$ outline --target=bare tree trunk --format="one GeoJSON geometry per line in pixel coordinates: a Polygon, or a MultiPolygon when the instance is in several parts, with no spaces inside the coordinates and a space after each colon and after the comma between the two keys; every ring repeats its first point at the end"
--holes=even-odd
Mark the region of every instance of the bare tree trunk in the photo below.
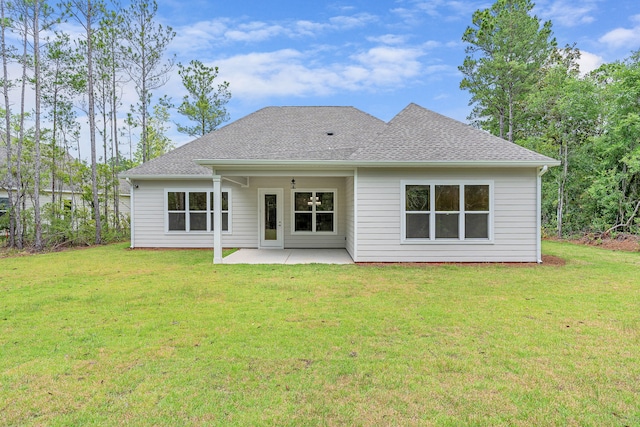
{"type": "Polygon", "coordinates": [[[35,248],[37,252],[43,250],[42,231],[42,225],[40,207],[40,180],[41,158],[40,136],[41,114],[41,85],[40,62],[40,46],[39,42],[40,30],[39,18],[40,12],[40,0],[33,0],[33,26],[34,74],[35,96],[35,126],[34,139],[35,149],[34,208],[35,236],[35,248]]]}
{"type": "Polygon", "coordinates": [[[22,42],[22,70],[21,93],[21,99],[19,129],[18,141],[16,149],[16,158],[15,162],[16,168],[16,199],[15,210],[16,232],[16,247],[21,250],[24,245],[24,225],[22,219],[22,213],[25,207],[24,202],[25,199],[23,194],[22,173],[21,167],[22,163],[22,150],[24,142],[25,130],[25,107],[26,87],[28,79],[27,72],[27,64],[28,58],[27,53],[28,43],[27,24],[25,17],[24,26],[24,32],[22,42]],[[19,202],[22,198],[22,204],[19,202]]]}
{"type": "Polygon", "coordinates": [[[558,238],[562,238],[563,232],[563,216],[565,208],[565,191],[566,183],[568,175],[568,143],[563,142],[561,146],[562,164],[562,172],[558,189],[557,223],[557,234],[558,238]]]}
{"type": "Polygon", "coordinates": [[[9,238],[8,247],[15,247],[15,229],[16,225],[14,207],[14,193],[15,187],[12,169],[12,158],[11,107],[9,96],[8,54],[6,40],[5,0],[0,0],[0,10],[1,42],[3,73],[3,87],[5,118],[5,138],[6,142],[7,180],[8,205],[9,225],[9,238]]]}
{"type": "Polygon", "coordinates": [[[111,91],[112,96],[111,101],[112,125],[111,129],[112,137],[112,156],[114,156],[114,161],[112,164],[112,179],[115,183],[114,200],[114,205],[115,225],[116,231],[120,229],[119,193],[119,181],[117,178],[117,174],[119,167],[119,152],[117,118],[117,93],[116,70],[116,55],[115,44],[113,40],[111,40],[112,67],[111,72],[111,91]]]}
{"type": "Polygon", "coordinates": [[[102,123],[103,145],[103,162],[105,166],[104,177],[104,192],[103,196],[104,200],[104,213],[105,225],[109,228],[108,211],[108,197],[110,184],[108,175],[106,172],[106,167],[108,167],[108,148],[107,140],[108,136],[107,127],[108,116],[107,107],[109,97],[107,93],[107,84],[103,79],[100,83],[102,86],[102,92],[100,102],[102,106],[102,123]]]}
{"type": "Polygon", "coordinates": [[[93,194],[93,210],[95,222],[95,244],[101,244],[102,240],[101,236],[102,232],[100,210],[98,192],[98,187],[96,149],[96,137],[95,110],[93,68],[93,39],[92,22],[94,15],[93,4],[91,0],[87,0],[87,20],[86,24],[87,42],[87,78],[88,100],[88,114],[90,130],[91,154],[92,190],[93,194]]]}
{"type": "Polygon", "coordinates": [[[509,106],[508,104],[509,111],[509,115],[508,124],[509,128],[508,135],[508,140],[512,143],[514,138],[513,135],[513,122],[514,118],[513,105],[513,96],[512,91],[509,91],[509,106]]]}

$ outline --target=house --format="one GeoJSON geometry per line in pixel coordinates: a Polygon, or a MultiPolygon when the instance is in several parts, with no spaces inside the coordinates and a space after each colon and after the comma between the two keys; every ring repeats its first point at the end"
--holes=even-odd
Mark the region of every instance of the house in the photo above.
{"type": "MultiPolygon", "coordinates": [[[[53,180],[45,167],[41,168],[42,180],[40,191],[39,203],[42,208],[56,200],[66,209],[71,210],[83,208],[89,209],[89,205],[82,198],[83,189],[81,183],[70,184],[59,178],[53,180]]],[[[20,201],[23,209],[34,209],[34,195],[24,187],[20,192],[14,187],[9,188],[6,181],[7,153],[6,147],[0,147],[0,216],[6,215],[9,204],[9,193],[13,193],[14,203],[18,194],[22,195],[20,201]]],[[[130,211],[130,203],[129,198],[131,193],[128,182],[120,178],[118,190],[118,211],[124,221],[128,218],[130,211]]],[[[69,153],[58,159],[57,168],[67,167],[76,161],[69,153]]],[[[28,183],[23,183],[25,187],[33,188],[33,170],[23,168],[23,177],[28,183]]],[[[108,201],[111,212],[115,210],[114,205],[113,195],[110,195],[108,201]]],[[[100,191],[101,197],[104,192],[100,191]]]]}
{"type": "Polygon", "coordinates": [[[355,262],[540,262],[540,224],[541,174],[559,162],[412,103],[387,123],[352,107],[267,107],[122,174],[131,184],[131,247],[214,247],[214,262],[222,263],[221,248],[345,248],[355,262]]]}

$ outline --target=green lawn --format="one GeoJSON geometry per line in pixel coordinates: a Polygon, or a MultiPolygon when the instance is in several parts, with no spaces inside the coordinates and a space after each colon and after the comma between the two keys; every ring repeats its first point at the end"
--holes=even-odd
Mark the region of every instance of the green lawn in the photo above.
{"type": "Polygon", "coordinates": [[[211,251],[129,251],[124,244],[41,255],[0,259],[0,425],[337,425],[640,426],[640,253],[622,253],[555,242],[544,242],[544,253],[566,258],[567,266],[452,265],[415,267],[328,266],[324,265],[276,266],[212,265],[211,251]]]}

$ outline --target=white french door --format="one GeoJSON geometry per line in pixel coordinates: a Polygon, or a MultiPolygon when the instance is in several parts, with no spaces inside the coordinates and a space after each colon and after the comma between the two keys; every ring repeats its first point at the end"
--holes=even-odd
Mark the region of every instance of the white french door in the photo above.
{"type": "Polygon", "coordinates": [[[260,248],[284,249],[283,228],[283,189],[279,189],[259,189],[259,198],[258,205],[260,244],[260,248]]]}

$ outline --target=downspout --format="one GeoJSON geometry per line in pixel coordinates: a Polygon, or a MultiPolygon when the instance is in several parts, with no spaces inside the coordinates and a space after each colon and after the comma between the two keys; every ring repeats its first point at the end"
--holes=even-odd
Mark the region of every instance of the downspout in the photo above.
{"type": "Polygon", "coordinates": [[[353,199],[354,197],[353,206],[353,261],[358,263],[358,199],[358,168],[355,168],[354,172],[353,185],[353,199]]]}
{"type": "Polygon", "coordinates": [[[135,208],[134,199],[134,185],[130,179],[131,178],[126,178],[126,180],[130,186],[130,216],[129,214],[130,222],[130,247],[131,249],[135,248],[135,242],[134,238],[135,232],[135,223],[134,206],[135,208]]]}
{"type": "Polygon", "coordinates": [[[542,194],[542,176],[548,171],[548,167],[549,166],[545,165],[539,169],[537,175],[537,181],[536,204],[536,216],[537,220],[536,229],[536,255],[538,264],[542,264],[541,245],[541,229],[542,223],[541,216],[542,194]]]}

